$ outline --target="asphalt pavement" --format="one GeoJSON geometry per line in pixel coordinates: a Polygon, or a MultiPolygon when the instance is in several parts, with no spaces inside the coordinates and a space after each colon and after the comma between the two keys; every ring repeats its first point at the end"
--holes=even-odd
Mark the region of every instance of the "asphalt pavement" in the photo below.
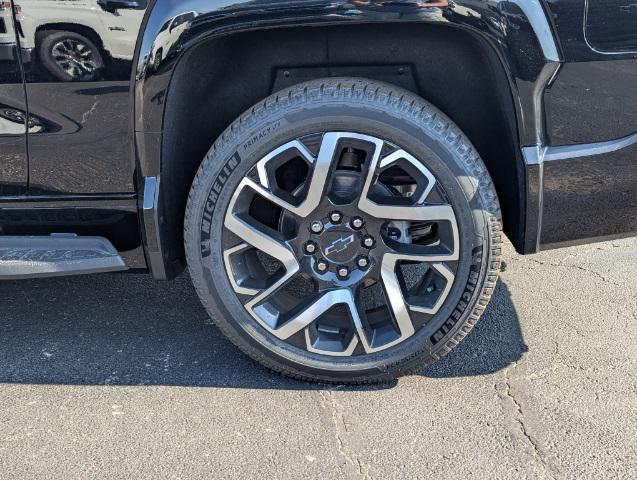
{"type": "Polygon", "coordinates": [[[186,275],[171,283],[158,282],[146,275],[107,275],[0,283],[0,479],[172,478],[381,479],[442,478],[637,478],[637,240],[631,239],[541,253],[530,257],[519,256],[507,245],[501,283],[482,321],[460,347],[440,363],[389,385],[360,388],[331,387],[293,381],[272,373],[242,355],[209,324],[186,275]]]}

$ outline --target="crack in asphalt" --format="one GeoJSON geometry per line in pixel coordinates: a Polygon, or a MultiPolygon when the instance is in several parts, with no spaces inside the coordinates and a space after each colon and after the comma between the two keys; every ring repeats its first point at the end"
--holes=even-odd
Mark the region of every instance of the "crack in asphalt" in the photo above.
{"type": "Polygon", "coordinates": [[[349,447],[344,439],[344,435],[349,434],[349,427],[350,423],[348,423],[345,412],[345,408],[335,400],[332,389],[326,391],[319,391],[322,406],[330,410],[335,432],[338,453],[345,459],[346,463],[352,465],[356,470],[357,476],[365,480],[373,480],[369,472],[370,465],[362,461],[360,455],[355,452],[351,452],[349,447]]]}
{"type": "Polygon", "coordinates": [[[616,287],[622,287],[624,286],[609,279],[599,272],[583,266],[581,265],[572,265],[560,263],[552,262],[548,262],[537,259],[532,257],[528,259],[535,263],[544,266],[548,266],[575,269],[588,273],[600,279],[605,283],[607,283],[616,287]]]}
{"type": "Polygon", "coordinates": [[[531,448],[533,457],[551,479],[556,479],[557,468],[547,459],[542,447],[529,431],[524,410],[521,403],[516,397],[513,391],[509,374],[509,370],[513,370],[517,369],[518,363],[517,361],[504,371],[504,389],[498,389],[498,384],[494,385],[497,394],[503,400],[508,400],[512,406],[515,413],[512,419],[518,427],[518,429],[526,443],[531,448]]]}
{"type": "Polygon", "coordinates": [[[600,366],[586,367],[569,362],[564,360],[556,362],[550,367],[528,375],[526,378],[530,380],[535,380],[543,378],[547,375],[561,369],[568,369],[578,371],[584,373],[591,373],[595,374],[601,372],[609,372],[622,371],[627,367],[629,367],[637,363],[637,359],[629,359],[623,362],[601,367],[600,366]]]}

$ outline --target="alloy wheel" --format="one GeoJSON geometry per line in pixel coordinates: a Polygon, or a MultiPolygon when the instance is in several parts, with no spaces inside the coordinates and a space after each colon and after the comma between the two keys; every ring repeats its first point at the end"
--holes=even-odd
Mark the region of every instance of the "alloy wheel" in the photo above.
{"type": "Polygon", "coordinates": [[[91,48],[80,40],[71,38],[67,38],[55,43],[51,49],[51,56],[60,69],[61,69],[72,78],[78,78],[94,74],[99,67],[99,63],[95,57],[95,54],[91,48]]]}
{"type": "Polygon", "coordinates": [[[458,222],[443,188],[426,165],[426,159],[418,159],[403,149],[381,138],[350,132],[323,132],[290,141],[262,158],[234,191],[224,219],[224,266],[232,288],[254,321],[273,335],[291,346],[315,354],[333,356],[361,356],[379,352],[404,342],[422,328],[440,311],[453,285],[460,257],[458,222]]]}

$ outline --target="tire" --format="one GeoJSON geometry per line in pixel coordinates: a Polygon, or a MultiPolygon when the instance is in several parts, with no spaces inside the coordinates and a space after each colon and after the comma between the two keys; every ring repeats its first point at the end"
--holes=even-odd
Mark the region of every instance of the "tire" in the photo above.
{"type": "Polygon", "coordinates": [[[158,70],[161,65],[162,60],[163,62],[163,49],[161,48],[160,47],[154,56],[152,62],[152,71],[154,72],[158,71],[158,70]]]}
{"type": "Polygon", "coordinates": [[[216,141],[201,164],[190,191],[185,218],[185,246],[190,275],[200,299],[219,329],[246,354],[273,370],[298,379],[330,383],[358,384],[383,382],[417,371],[446,355],[471,331],[489,302],[499,275],[501,247],[501,212],[491,179],[475,148],[454,123],[426,100],[392,85],[362,79],[344,78],[312,81],[286,89],[264,100],[242,115],[216,141]]]}
{"type": "Polygon", "coordinates": [[[95,81],[101,78],[105,65],[103,56],[98,46],[85,36],[75,32],[51,30],[40,32],[38,55],[42,64],[49,73],[58,80],[63,82],[82,81],[95,81]]]}

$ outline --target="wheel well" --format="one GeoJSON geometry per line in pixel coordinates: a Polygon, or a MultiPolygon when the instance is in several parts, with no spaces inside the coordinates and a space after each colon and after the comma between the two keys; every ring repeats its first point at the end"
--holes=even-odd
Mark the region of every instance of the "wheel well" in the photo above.
{"type": "Polygon", "coordinates": [[[41,40],[47,31],[67,31],[77,33],[85,36],[90,40],[103,52],[105,52],[102,40],[98,34],[91,28],[83,25],[71,23],[51,23],[40,26],[36,29],[36,48],[39,48],[41,40]]]}
{"type": "Polygon", "coordinates": [[[177,66],[167,95],[163,129],[161,171],[163,195],[171,209],[165,216],[172,237],[166,247],[183,260],[183,216],[190,186],[200,162],[219,135],[244,111],[283,86],[328,76],[355,76],[387,81],[412,90],[438,107],[454,120],[471,140],[481,155],[494,181],[502,206],[505,231],[518,250],[522,250],[524,227],[524,166],[517,143],[517,128],[511,91],[506,74],[493,49],[481,39],[456,27],[406,24],[375,24],[346,26],[295,28],[240,33],[210,40],[196,46],[186,53],[177,66]]]}

